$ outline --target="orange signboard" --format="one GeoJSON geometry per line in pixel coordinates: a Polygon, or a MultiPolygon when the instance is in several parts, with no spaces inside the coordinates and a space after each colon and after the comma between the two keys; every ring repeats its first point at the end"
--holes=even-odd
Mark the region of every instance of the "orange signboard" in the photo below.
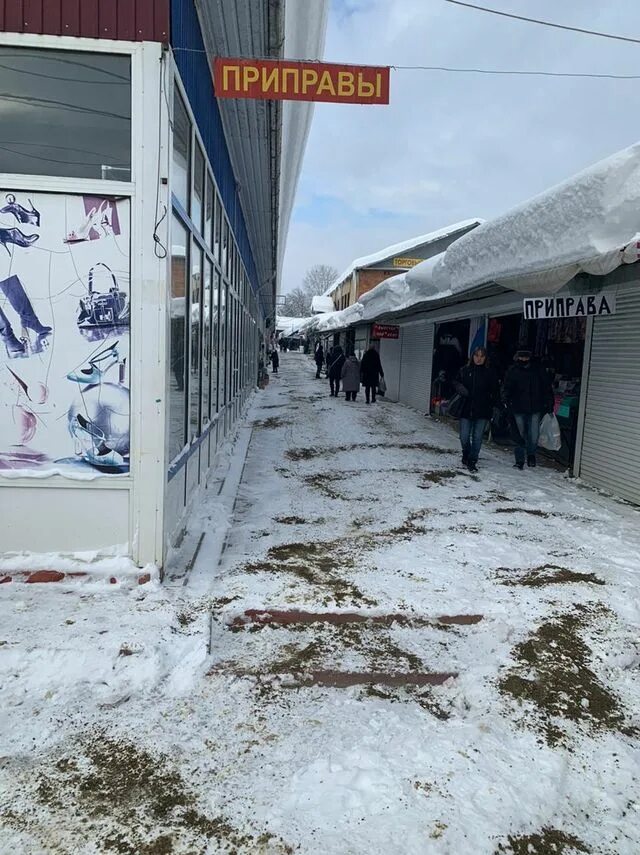
{"type": "Polygon", "coordinates": [[[341,65],[315,62],[278,61],[216,58],[214,62],[214,81],[215,93],[218,98],[235,98],[270,100],[293,100],[361,104],[389,104],[390,68],[386,67],[341,65]]]}

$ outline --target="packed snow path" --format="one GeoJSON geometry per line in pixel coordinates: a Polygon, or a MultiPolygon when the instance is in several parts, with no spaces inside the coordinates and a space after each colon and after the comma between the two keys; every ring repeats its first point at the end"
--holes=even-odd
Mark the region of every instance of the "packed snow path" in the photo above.
{"type": "Polygon", "coordinates": [[[279,375],[254,400],[225,485],[211,483],[208,500],[191,519],[188,535],[164,585],[112,591],[104,586],[0,586],[0,852],[29,853],[330,853],[335,855],[452,853],[630,853],[640,852],[638,702],[640,698],[639,511],[603,497],[549,469],[514,472],[508,452],[484,447],[477,476],[461,469],[455,433],[400,405],[329,398],[327,381],[314,380],[315,365],[303,354],[284,354],[279,375]]]}

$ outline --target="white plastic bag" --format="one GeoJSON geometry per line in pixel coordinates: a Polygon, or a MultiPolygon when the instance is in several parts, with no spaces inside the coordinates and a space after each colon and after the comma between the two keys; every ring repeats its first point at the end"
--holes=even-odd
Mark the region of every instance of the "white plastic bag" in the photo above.
{"type": "Polygon", "coordinates": [[[385,395],[387,390],[387,386],[384,377],[381,376],[379,380],[378,386],[378,390],[380,395],[383,396],[385,395]]]}
{"type": "Polygon", "coordinates": [[[541,421],[539,437],[538,443],[540,447],[550,451],[560,451],[562,444],[562,440],[560,428],[557,418],[554,414],[545,414],[541,421]]]}

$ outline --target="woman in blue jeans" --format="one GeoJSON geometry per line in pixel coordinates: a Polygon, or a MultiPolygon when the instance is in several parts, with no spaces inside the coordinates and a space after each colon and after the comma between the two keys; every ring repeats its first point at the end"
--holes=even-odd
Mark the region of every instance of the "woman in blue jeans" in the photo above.
{"type": "Polygon", "coordinates": [[[493,408],[499,399],[499,388],[497,376],[491,367],[484,347],[477,347],[473,352],[467,365],[461,369],[454,385],[457,392],[463,396],[464,404],[460,419],[460,439],[462,450],[462,462],[471,472],[475,472],[486,426],[492,415],[493,408]]]}

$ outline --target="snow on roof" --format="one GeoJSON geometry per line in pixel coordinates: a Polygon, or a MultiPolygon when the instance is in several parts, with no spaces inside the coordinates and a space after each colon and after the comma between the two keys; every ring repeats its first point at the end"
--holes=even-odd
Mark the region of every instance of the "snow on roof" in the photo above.
{"type": "Polygon", "coordinates": [[[355,259],[350,265],[332,284],[322,296],[328,295],[357,269],[368,266],[422,245],[430,243],[464,229],[470,229],[481,224],[483,220],[476,218],[459,222],[421,236],[416,237],[394,245],[389,246],[373,254],[355,259]]]}
{"type": "Polygon", "coordinates": [[[550,293],[559,289],[582,269],[602,276],[626,261],[637,260],[638,252],[624,253],[625,248],[634,242],[640,229],[640,144],[636,144],[599,162],[561,183],[464,235],[447,249],[441,274],[447,278],[452,291],[456,293],[477,285],[494,281],[513,289],[527,292],[550,293]]]}
{"type": "Polygon", "coordinates": [[[285,337],[290,336],[299,329],[302,324],[309,319],[305,318],[297,318],[293,317],[279,316],[276,320],[276,331],[281,332],[285,337]]]}
{"type": "Polygon", "coordinates": [[[323,295],[313,296],[311,303],[311,312],[317,314],[335,311],[333,301],[330,297],[323,295]]]}
{"type": "Polygon", "coordinates": [[[318,324],[315,331],[322,333],[345,328],[351,324],[356,322],[362,318],[364,309],[361,303],[357,302],[352,305],[342,310],[322,315],[318,317],[318,324]]]}

